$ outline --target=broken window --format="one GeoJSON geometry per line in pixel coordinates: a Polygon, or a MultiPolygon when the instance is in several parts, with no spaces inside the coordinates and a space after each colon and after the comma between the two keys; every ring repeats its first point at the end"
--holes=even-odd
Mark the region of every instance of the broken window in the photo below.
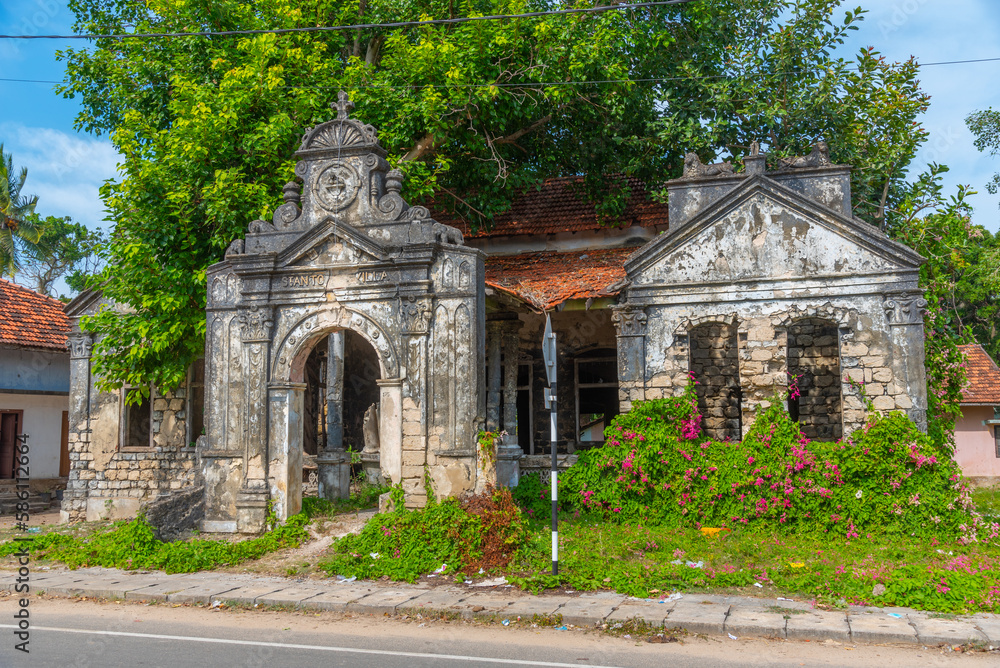
{"type": "Polygon", "coordinates": [[[121,448],[147,448],[151,446],[151,391],[144,396],[139,395],[135,386],[128,386],[121,389],[122,414],[122,429],[121,448]],[[126,403],[130,393],[134,393],[133,403],[126,403]]]}
{"type": "Polygon", "coordinates": [[[204,425],[204,403],[205,399],[204,386],[204,372],[205,366],[203,357],[195,361],[189,375],[188,400],[189,432],[188,441],[193,447],[199,437],[205,433],[204,425]]]}
{"type": "Polygon", "coordinates": [[[740,382],[737,334],[736,326],[723,323],[706,323],[689,330],[690,351],[689,368],[695,380],[699,411],[702,416],[702,428],[706,435],[712,439],[737,441],[742,438],[741,410],[742,394],[740,382]]]}
{"type": "Polygon", "coordinates": [[[811,440],[835,441],[842,437],[842,413],[840,371],[839,332],[836,324],[822,319],[807,319],[797,321],[788,327],[788,359],[789,387],[788,409],[791,418],[799,422],[802,432],[811,440]]]}
{"type": "Polygon", "coordinates": [[[604,429],[619,412],[618,378],[616,350],[611,349],[599,349],[578,357],[575,361],[575,370],[577,433],[577,440],[581,445],[604,442],[604,429]]]}

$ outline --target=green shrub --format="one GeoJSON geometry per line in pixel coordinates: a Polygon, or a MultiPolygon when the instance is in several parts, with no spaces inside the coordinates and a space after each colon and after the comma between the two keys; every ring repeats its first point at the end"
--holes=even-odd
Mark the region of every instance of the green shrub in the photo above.
{"type": "Polygon", "coordinates": [[[463,572],[475,573],[481,568],[488,571],[506,567],[523,543],[526,532],[523,518],[508,489],[497,489],[460,501],[450,499],[415,510],[408,510],[400,503],[393,512],[379,515],[370,520],[359,534],[344,536],[333,545],[334,556],[320,564],[321,568],[331,574],[369,578],[388,576],[393,579],[413,581],[446,565],[445,573],[463,572]]]}

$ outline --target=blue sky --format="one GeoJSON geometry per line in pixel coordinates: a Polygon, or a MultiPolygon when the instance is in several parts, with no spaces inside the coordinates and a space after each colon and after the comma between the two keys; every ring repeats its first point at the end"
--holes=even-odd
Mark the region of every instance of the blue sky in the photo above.
{"type": "MultiPolygon", "coordinates": [[[[0,81],[0,99],[5,100],[0,116],[0,139],[17,164],[29,168],[27,191],[40,197],[38,212],[44,215],[68,215],[89,226],[107,227],[97,190],[103,181],[115,175],[117,156],[106,138],[77,133],[72,126],[80,105],[55,93],[51,84],[0,81]]],[[[846,56],[865,46],[872,45],[891,60],[903,60],[913,55],[922,63],[1000,57],[1000,3],[995,0],[852,0],[844,8],[859,5],[869,10],[866,20],[841,52],[846,56]]],[[[922,121],[931,134],[912,169],[918,172],[929,162],[945,163],[952,168],[946,179],[951,193],[957,183],[970,184],[980,191],[972,200],[976,208],[975,221],[995,231],[1000,227],[1000,197],[987,194],[984,186],[994,172],[1000,171],[1000,160],[977,152],[963,120],[972,111],[1000,105],[994,77],[1000,62],[923,67],[921,74],[922,87],[932,96],[931,108],[922,121]]],[[[59,0],[5,0],[0,6],[0,32],[7,34],[68,34],[74,16],[59,0]]],[[[56,50],[71,45],[50,40],[26,41],[0,40],[0,61],[5,79],[62,80],[63,67],[55,58],[56,50]]]]}

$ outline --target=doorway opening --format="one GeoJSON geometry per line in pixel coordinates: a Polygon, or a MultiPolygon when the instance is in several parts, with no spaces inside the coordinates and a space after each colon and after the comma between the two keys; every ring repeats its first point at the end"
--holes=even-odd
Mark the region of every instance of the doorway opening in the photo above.
{"type": "MultiPolygon", "coordinates": [[[[380,368],[377,352],[362,336],[350,330],[343,330],[337,333],[343,340],[343,356],[331,350],[331,334],[319,339],[309,354],[303,372],[304,391],[302,412],[303,496],[316,496],[318,492],[318,476],[316,458],[329,444],[333,446],[338,438],[344,449],[354,453],[360,452],[377,436],[380,368]]],[[[352,480],[361,471],[352,471],[352,480]]]]}

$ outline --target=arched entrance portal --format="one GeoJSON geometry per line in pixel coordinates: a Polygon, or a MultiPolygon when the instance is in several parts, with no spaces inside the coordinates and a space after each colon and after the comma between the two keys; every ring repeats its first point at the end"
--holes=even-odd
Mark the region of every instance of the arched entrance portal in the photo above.
{"type": "Polygon", "coordinates": [[[357,428],[368,405],[378,403],[379,464],[383,478],[402,487],[406,504],[415,508],[427,503],[425,476],[430,474],[440,495],[456,495],[475,486],[476,432],[484,413],[485,271],[482,252],[465,246],[460,231],[435,222],[425,208],[409,206],[401,196],[403,174],[390,168],[374,128],[349,117],[351,102],[342,94],[336,106],[337,117],[308,130],[296,154],[295,180],[283,187],[284,200],[269,221],[251,221],[244,239],[233,240],[223,259],[207,269],[206,378],[207,432],[199,451],[205,483],[205,531],[256,533],[265,528],[269,506],[280,520],[300,511],[303,452],[315,449],[320,491],[324,496],[348,493],[350,462],[345,446],[360,446],[357,428]],[[337,360],[358,361],[353,349],[361,341],[377,359],[376,390],[356,391],[350,369],[337,376],[332,368],[337,360]],[[343,377],[341,438],[332,438],[328,390],[325,404],[319,394],[324,354],[310,354],[326,339],[326,377],[343,377]],[[341,357],[330,356],[333,341],[340,340],[341,357]]]}

